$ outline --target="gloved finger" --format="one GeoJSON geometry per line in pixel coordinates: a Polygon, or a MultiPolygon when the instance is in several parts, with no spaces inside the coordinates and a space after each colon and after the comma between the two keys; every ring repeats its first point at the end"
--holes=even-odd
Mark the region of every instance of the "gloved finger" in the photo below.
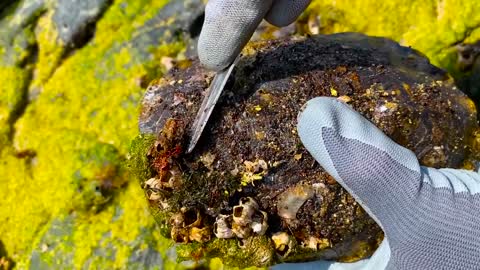
{"type": "Polygon", "coordinates": [[[270,8],[273,0],[211,0],[206,4],[205,15],[205,19],[198,43],[198,50],[199,58],[202,64],[209,69],[217,71],[225,68],[234,61],[235,58],[240,52],[251,37],[255,30],[270,8]]]}
{"type": "Polygon", "coordinates": [[[442,168],[444,169],[424,168],[424,175],[423,182],[427,183],[436,188],[440,188],[449,189],[456,193],[462,193],[474,195],[475,194],[480,193],[480,174],[477,172],[470,171],[458,169],[442,168]]]}
{"type": "Polygon", "coordinates": [[[294,22],[307,7],[310,4],[311,0],[275,0],[271,8],[267,14],[265,18],[268,22],[276,26],[281,27],[286,26],[294,22]]]}
{"type": "Polygon", "coordinates": [[[421,185],[421,177],[420,166],[414,153],[407,149],[397,144],[389,138],[378,128],[347,105],[333,98],[321,97],[310,100],[299,115],[298,124],[298,131],[303,144],[324,169],[342,185],[383,228],[382,222],[403,200],[412,200],[421,185]]]}

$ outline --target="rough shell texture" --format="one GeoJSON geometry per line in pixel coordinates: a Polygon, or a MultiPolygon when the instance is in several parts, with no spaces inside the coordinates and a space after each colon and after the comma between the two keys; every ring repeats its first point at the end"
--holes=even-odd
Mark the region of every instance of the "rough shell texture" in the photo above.
{"type": "MultiPolygon", "coordinates": [[[[223,257],[225,263],[238,266],[267,265],[280,261],[305,260],[322,258],[352,261],[370,255],[383,237],[381,230],[345,190],[317,164],[302,145],[296,132],[296,117],[305,101],[317,96],[335,96],[346,102],[374,123],[397,142],[414,151],[422,164],[435,167],[462,167],[471,153],[471,139],[476,126],[475,107],[470,100],[453,86],[447,75],[415,51],[387,39],[370,37],[358,34],[347,33],[303,39],[286,39],[255,44],[246,49],[247,54],[239,63],[194,152],[188,156],[183,153],[188,141],[189,130],[212,76],[194,60],[189,68],[175,68],[169,75],[151,84],[144,98],[139,127],[143,133],[157,135],[157,141],[146,152],[150,176],[169,183],[173,171],[183,173],[176,183],[154,191],[158,195],[149,200],[155,216],[167,235],[175,226],[168,222],[172,216],[191,211],[201,214],[202,228],[209,228],[213,240],[202,243],[192,243],[181,247],[180,257],[186,259],[217,256],[223,257]],[[246,240],[261,243],[263,257],[246,256],[252,252],[245,246],[234,252],[230,249],[218,249],[222,240],[230,248],[234,239],[214,239],[213,224],[219,214],[231,214],[237,204],[245,197],[251,197],[268,216],[267,243],[264,236],[252,236],[246,240]],[[289,235],[290,246],[295,248],[274,257],[275,244],[271,237],[285,232],[289,235]]],[[[146,188],[147,197],[151,197],[152,190],[146,188]]]]}

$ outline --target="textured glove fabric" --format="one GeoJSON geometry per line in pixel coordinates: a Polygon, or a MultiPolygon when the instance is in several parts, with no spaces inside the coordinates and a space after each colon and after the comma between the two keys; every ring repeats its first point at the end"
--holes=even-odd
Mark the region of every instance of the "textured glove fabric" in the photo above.
{"type": "Polygon", "coordinates": [[[420,166],[413,152],[395,143],[371,123],[345,104],[332,98],[321,97],[309,101],[299,117],[298,131],[304,145],[327,172],[333,176],[362,206],[379,224],[385,233],[390,251],[390,259],[385,269],[480,269],[480,177],[479,173],[462,170],[428,168],[420,166]]]}
{"type": "Polygon", "coordinates": [[[265,18],[268,22],[274,25],[279,27],[283,27],[288,25],[294,22],[298,17],[307,7],[310,4],[311,0],[275,0],[272,6],[268,12],[265,18]]]}
{"type": "Polygon", "coordinates": [[[206,6],[204,24],[199,38],[198,49],[199,58],[203,65],[209,69],[217,71],[226,68],[240,52],[251,37],[259,24],[265,18],[271,23],[278,26],[284,26],[293,22],[309,4],[311,0],[210,0],[206,6]]]}

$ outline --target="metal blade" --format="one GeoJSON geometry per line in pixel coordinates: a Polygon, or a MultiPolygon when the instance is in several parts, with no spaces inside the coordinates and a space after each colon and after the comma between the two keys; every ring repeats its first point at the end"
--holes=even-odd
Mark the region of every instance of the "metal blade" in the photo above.
{"type": "Polygon", "coordinates": [[[240,58],[238,56],[235,60],[227,69],[217,72],[214,78],[209,87],[208,92],[204,99],[195,119],[192,127],[192,131],[187,153],[191,153],[195,147],[204,129],[219,98],[234,67],[240,58]]]}

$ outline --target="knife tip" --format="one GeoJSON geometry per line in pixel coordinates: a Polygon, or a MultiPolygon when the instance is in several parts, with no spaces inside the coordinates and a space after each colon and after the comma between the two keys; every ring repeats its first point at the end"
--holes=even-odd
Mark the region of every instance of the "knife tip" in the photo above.
{"type": "Polygon", "coordinates": [[[187,149],[186,154],[190,154],[193,150],[195,148],[196,144],[192,142],[190,142],[187,149]]]}

